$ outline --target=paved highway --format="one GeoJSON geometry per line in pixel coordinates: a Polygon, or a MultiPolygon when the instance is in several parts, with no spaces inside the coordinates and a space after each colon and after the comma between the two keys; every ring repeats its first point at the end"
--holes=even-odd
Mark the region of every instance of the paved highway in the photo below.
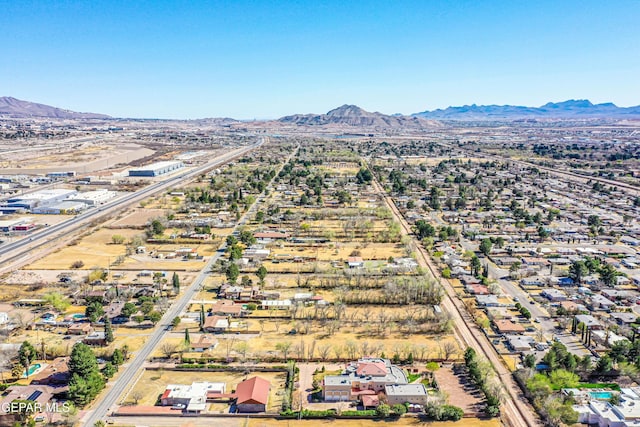
{"type": "Polygon", "coordinates": [[[224,155],[220,156],[201,166],[173,176],[135,192],[118,198],[99,207],[91,209],[64,222],[48,227],[29,237],[0,246],[0,262],[3,266],[0,272],[6,271],[12,267],[9,262],[20,258],[39,246],[68,234],[93,221],[106,216],[152,195],[172,187],[183,181],[192,179],[205,172],[246,153],[262,145],[266,139],[261,138],[257,144],[233,150],[224,155]]]}
{"type": "MultiPolygon", "coordinates": [[[[206,264],[193,282],[186,290],[172,305],[163,316],[159,324],[141,349],[136,353],[131,361],[118,376],[102,400],[97,403],[95,407],[85,418],[81,425],[92,427],[98,420],[104,420],[108,413],[113,411],[118,399],[130,384],[151,354],[161,341],[168,330],[172,320],[181,314],[200,289],[212,267],[223,254],[226,248],[226,242],[224,242],[206,264]]],[[[234,231],[243,226],[252,216],[264,197],[265,191],[258,196],[253,204],[234,227],[234,231]]],[[[289,159],[294,156],[299,147],[294,150],[289,159]]],[[[271,183],[264,189],[271,191],[271,183]]],[[[286,160],[282,165],[286,164],[286,160]]]]}

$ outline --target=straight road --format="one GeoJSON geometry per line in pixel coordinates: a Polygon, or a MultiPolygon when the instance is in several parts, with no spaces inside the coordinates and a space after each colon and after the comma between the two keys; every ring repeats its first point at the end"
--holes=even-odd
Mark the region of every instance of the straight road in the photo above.
{"type": "MultiPolygon", "coordinates": [[[[474,348],[478,354],[483,354],[489,360],[497,374],[498,379],[503,385],[506,393],[502,407],[502,417],[506,425],[513,427],[533,427],[541,425],[538,418],[512,377],[511,373],[504,365],[499,355],[486,336],[477,326],[474,319],[470,315],[459,298],[449,281],[441,278],[439,272],[433,264],[428,254],[419,241],[415,241],[418,252],[417,260],[419,264],[429,269],[435,280],[442,284],[445,291],[445,296],[441,304],[442,308],[452,316],[458,338],[468,346],[474,348]]],[[[373,184],[376,190],[380,193],[407,235],[413,235],[412,230],[390,196],[388,196],[378,181],[374,179],[373,184]]]]}
{"type": "Polygon", "coordinates": [[[0,262],[1,266],[0,273],[11,270],[14,266],[10,262],[14,260],[19,260],[41,245],[69,234],[89,224],[94,221],[114,213],[143,199],[172,187],[184,181],[192,179],[205,172],[261,146],[265,140],[261,138],[257,144],[237,149],[216,158],[201,166],[149,186],[143,189],[116,199],[99,207],[91,209],[66,221],[46,228],[30,237],[0,246],[0,262]]]}
{"type": "MultiPolygon", "coordinates": [[[[81,424],[88,427],[92,427],[97,421],[105,419],[109,412],[114,410],[118,399],[124,392],[127,387],[139,372],[145,362],[170,329],[171,321],[182,313],[190,302],[201,288],[211,269],[219,258],[223,255],[226,249],[226,242],[222,243],[217,252],[212,256],[192,283],[186,290],[172,305],[163,316],[159,324],[141,349],[134,355],[132,360],[118,376],[104,396],[87,415],[81,424]]],[[[253,204],[241,218],[234,228],[234,232],[243,226],[254,214],[258,206],[262,203],[267,190],[271,191],[272,187],[270,182],[264,191],[258,196],[253,204]]],[[[292,158],[298,150],[299,145],[288,158],[292,158]]],[[[282,165],[286,164],[287,160],[282,165]]]]}

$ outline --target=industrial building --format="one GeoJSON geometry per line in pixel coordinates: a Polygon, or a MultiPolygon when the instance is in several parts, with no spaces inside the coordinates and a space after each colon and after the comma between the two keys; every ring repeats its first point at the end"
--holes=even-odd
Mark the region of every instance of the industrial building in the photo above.
{"type": "Polygon", "coordinates": [[[51,189],[47,190],[43,190],[20,196],[13,197],[7,200],[7,203],[3,206],[7,208],[30,210],[29,211],[39,206],[48,206],[65,200],[77,194],[78,191],[66,189],[51,189]]]}
{"type": "Polygon", "coordinates": [[[35,214],[55,214],[53,215],[62,214],[76,214],[88,208],[87,204],[77,201],[72,201],[69,200],[44,206],[39,206],[32,209],[31,212],[35,214]]]}
{"type": "Polygon", "coordinates": [[[165,174],[184,167],[183,163],[179,161],[163,161],[154,163],[141,167],[129,170],[129,176],[136,177],[153,177],[165,174]]]}
{"type": "Polygon", "coordinates": [[[92,191],[83,192],[69,198],[68,201],[79,202],[83,203],[89,206],[96,206],[102,204],[115,197],[116,197],[117,193],[113,191],[111,191],[104,189],[92,191]]]}
{"type": "Polygon", "coordinates": [[[32,222],[32,218],[24,217],[23,218],[19,218],[7,220],[0,221],[0,232],[7,232],[14,231],[15,227],[25,224],[28,224],[32,222]]]}

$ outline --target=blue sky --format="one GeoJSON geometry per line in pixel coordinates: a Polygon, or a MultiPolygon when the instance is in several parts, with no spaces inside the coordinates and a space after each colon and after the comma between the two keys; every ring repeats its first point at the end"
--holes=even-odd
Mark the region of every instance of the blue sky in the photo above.
{"type": "Polygon", "coordinates": [[[475,1],[398,0],[382,1],[196,1],[137,1],[0,0],[0,94],[75,110],[99,112],[121,117],[191,118],[226,116],[243,119],[274,118],[293,113],[323,112],[348,102],[372,111],[410,113],[461,104],[512,104],[537,106],[552,101],[581,98],[627,106],[640,104],[640,2],[635,0],[475,1]]]}

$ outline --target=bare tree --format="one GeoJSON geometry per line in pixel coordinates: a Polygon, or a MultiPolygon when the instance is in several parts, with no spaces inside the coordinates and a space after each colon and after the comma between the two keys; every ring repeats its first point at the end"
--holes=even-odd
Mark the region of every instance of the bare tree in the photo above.
{"type": "Polygon", "coordinates": [[[165,342],[161,345],[160,349],[163,354],[166,358],[170,358],[178,349],[179,345],[175,343],[169,342],[165,342]]]}
{"type": "Polygon", "coordinates": [[[334,344],[333,349],[336,359],[340,360],[342,359],[342,355],[344,351],[344,348],[340,345],[335,345],[334,344]]]}
{"type": "Polygon", "coordinates": [[[318,346],[318,354],[320,358],[320,359],[325,360],[328,358],[331,348],[332,347],[328,344],[323,344],[318,346]]]}
{"type": "Polygon", "coordinates": [[[138,405],[139,400],[143,398],[141,397],[144,397],[144,394],[139,390],[133,390],[130,395],[131,399],[133,399],[134,405],[138,405]]]}
{"type": "Polygon", "coordinates": [[[448,341],[446,341],[441,345],[442,353],[444,357],[445,361],[448,361],[451,357],[452,356],[458,353],[458,349],[457,345],[452,342],[448,341]]]}
{"type": "Polygon", "coordinates": [[[351,360],[355,360],[357,355],[358,349],[358,348],[357,344],[353,341],[350,340],[346,342],[345,347],[348,356],[351,360]]]}
{"type": "Polygon", "coordinates": [[[287,361],[289,349],[291,348],[291,342],[285,341],[287,342],[280,342],[276,344],[276,350],[282,352],[283,360],[287,361]]]}

